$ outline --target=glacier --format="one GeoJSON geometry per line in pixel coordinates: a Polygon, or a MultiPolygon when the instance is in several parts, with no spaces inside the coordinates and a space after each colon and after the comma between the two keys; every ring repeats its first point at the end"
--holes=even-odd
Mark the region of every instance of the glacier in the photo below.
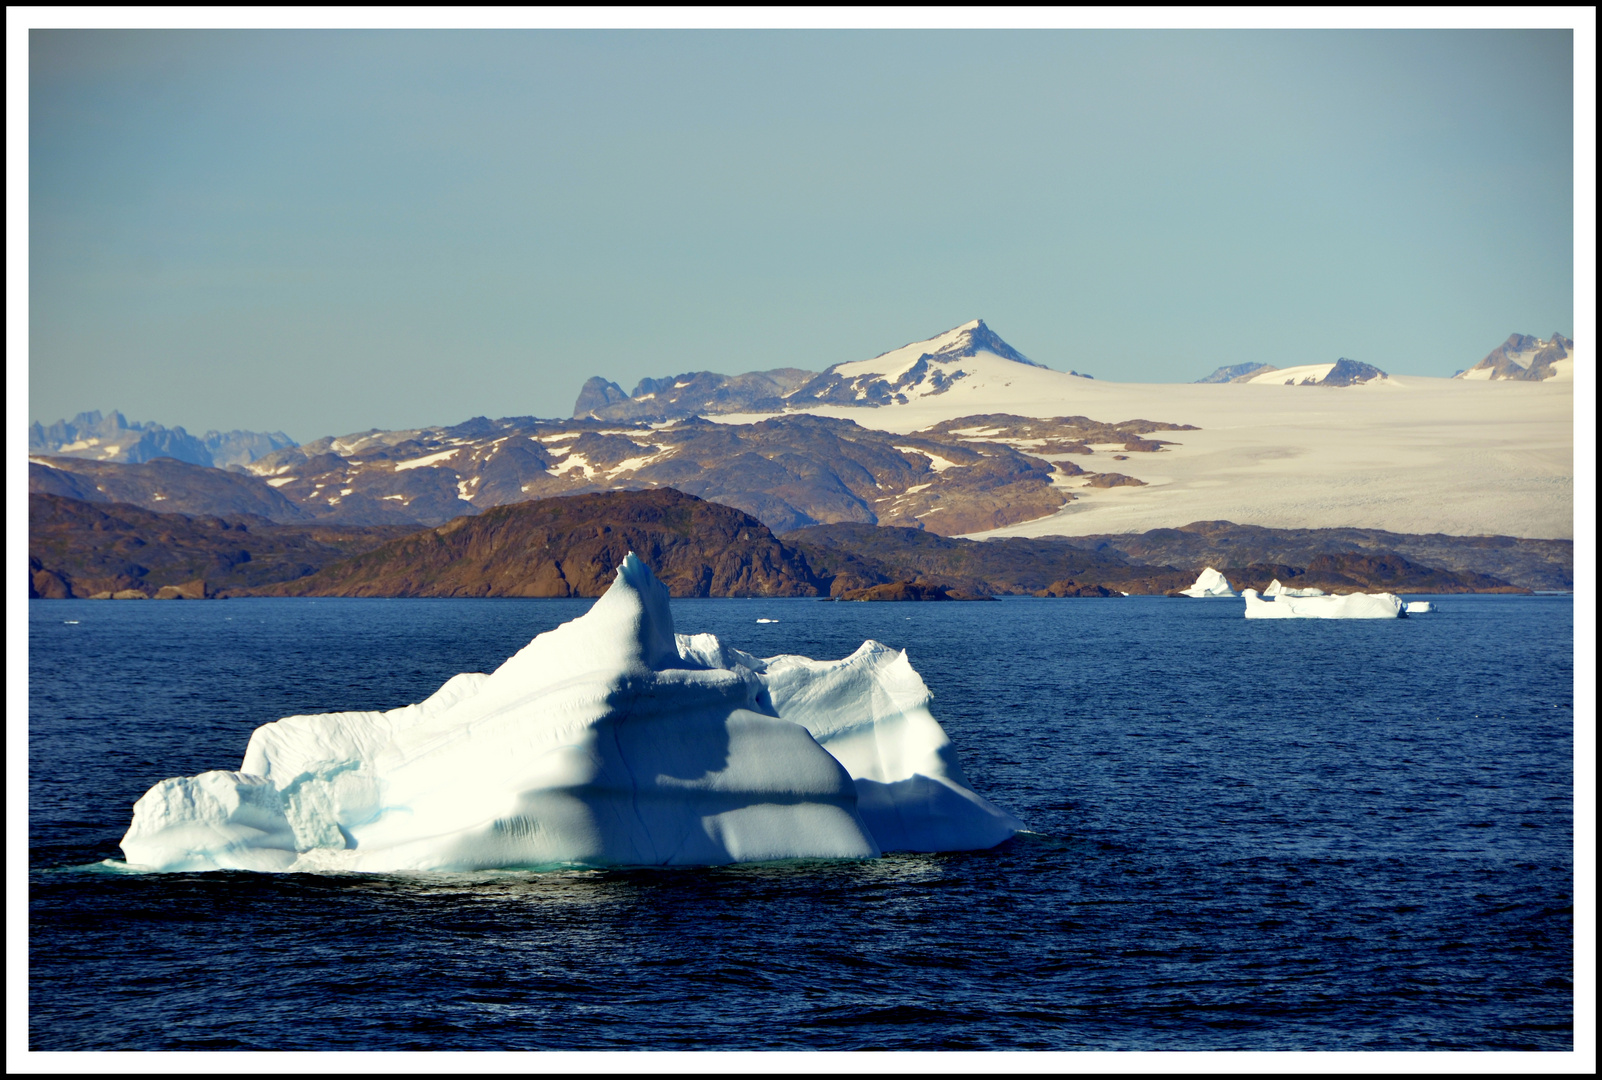
{"type": "Polygon", "coordinates": [[[138,800],[121,846],[129,868],[154,871],[411,872],[621,865],[710,865],[791,858],[872,858],[892,850],[947,851],[991,848],[1023,828],[1022,822],[974,792],[943,729],[929,711],[930,692],[903,652],[870,640],[838,662],[783,655],[760,659],[707,634],[675,634],[667,590],[635,554],[628,554],[608,591],[582,616],[536,637],[493,672],[456,674],[423,702],[383,712],[344,712],[286,717],[253,731],[240,769],[162,780],[138,800]]]}
{"type": "Polygon", "coordinates": [[[1221,573],[1212,567],[1207,567],[1201,573],[1194,584],[1188,588],[1180,591],[1182,595],[1199,598],[1208,597],[1235,597],[1239,595],[1221,573]]]}
{"type": "Polygon", "coordinates": [[[1391,593],[1301,596],[1284,593],[1272,598],[1264,598],[1254,589],[1247,589],[1241,594],[1245,601],[1245,619],[1315,618],[1326,619],[1368,619],[1405,617],[1407,604],[1391,593]]]}

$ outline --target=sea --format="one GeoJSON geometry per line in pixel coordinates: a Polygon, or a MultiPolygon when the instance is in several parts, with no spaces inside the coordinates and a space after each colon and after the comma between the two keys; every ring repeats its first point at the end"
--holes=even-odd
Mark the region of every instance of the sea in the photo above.
{"type": "Polygon", "coordinates": [[[463,671],[489,671],[535,635],[588,610],[585,600],[245,599],[211,602],[30,601],[28,651],[28,1045],[30,1050],[1572,1050],[1574,1037],[1574,695],[1572,598],[1541,596],[1436,596],[1437,613],[1385,621],[1245,621],[1240,600],[1007,598],[993,603],[839,603],[802,599],[675,600],[677,630],[714,633],[747,652],[841,658],[869,638],[907,650],[976,790],[1025,821],[1029,830],[988,851],[694,868],[627,868],[409,876],[127,872],[118,846],[136,799],[161,778],[238,768],[252,728],[288,714],[404,706],[463,671]]]}

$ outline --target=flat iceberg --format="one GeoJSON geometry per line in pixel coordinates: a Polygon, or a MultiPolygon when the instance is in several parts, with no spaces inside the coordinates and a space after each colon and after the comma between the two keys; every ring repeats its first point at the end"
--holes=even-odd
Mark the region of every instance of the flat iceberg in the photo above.
{"type": "Polygon", "coordinates": [[[930,692],[903,652],[870,641],[844,660],[822,662],[788,654],[760,660],[707,634],[675,635],[666,587],[630,552],[610,589],[582,616],[538,636],[490,674],[459,673],[423,702],[384,712],[346,712],[287,717],[254,730],[239,770],[163,780],[137,801],[122,848],[130,867],[161,871],[450,871],[567,865],[709,865],[799,857],[870,858],[890,850],[978,850],[999,844],[1024,826],[969,787],[948,737],[928,709],[930,692]]]}
{"type": "Polygon", "coordinates": [[[1410,615],[1436,612],[1438,610],[1432,602],[1426,601],[1411,601],[1406,603],[1405,608],[1406,613],[1410,615]]]}
{"type": "Polygon", "coordinates": [[[1285,587],[1275,578],[1264,591],[1262,595],[1266,597],[1288,596],[1297,597],[1324,596],[1325,591],[1315,588],[1306,588],[1298,589],[1285,587]]]}
{"type": "Polygon", "coordinates": [[[1391,593],[1302,596],[1283,593],[1271,599],[1261,597],[1253,588],[1241,593],[1245,600],[1245,618],[1250,619],[1303,618],[1341,619],[1403,618],[1406,605],[1396,596],[1391,593]]]}
{"type": "Polygon", "coordinates": [[[1235,597],[1239,595],[1221,573],[1212,567],[1206,567],[1192,586],[1180,591],[1182,595],[1199,598],[1206,597],[1235,597]]]}

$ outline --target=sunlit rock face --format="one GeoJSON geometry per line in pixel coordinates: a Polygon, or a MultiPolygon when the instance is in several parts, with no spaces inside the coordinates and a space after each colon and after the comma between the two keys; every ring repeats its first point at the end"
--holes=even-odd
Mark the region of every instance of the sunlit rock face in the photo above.
{"type": "Polygon", "coordinates": [[[163,871],[213,870],[394,872],[578,865],[706,865],[800,857],[869,858],[888,850],[968,850],[994,846],[1023,824],[971,790],[946,734],[928,710],[929,691],[903,653],[871,641],[840,662],[785,655],[761,660],[707,635],[675,635],[667,590],[631,552],[608,590],[585,615],[537,637],[493,672],[456,675],[424,702],[385,712],[347,712],[283,718],[253,732],[240,770],[163,780],[138,801],[122,847],[130,866],[163,871]]]}

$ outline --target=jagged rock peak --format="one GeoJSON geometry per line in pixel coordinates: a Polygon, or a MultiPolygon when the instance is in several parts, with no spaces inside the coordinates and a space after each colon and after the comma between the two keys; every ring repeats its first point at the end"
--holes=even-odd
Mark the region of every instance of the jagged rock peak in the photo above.
{"type": "Polygon", "coordinates": [[[1469,380],[1483,380],[1542,381],[1559,375],[1559,370],[1554,365],[1574,358],[1574,341],[1559,332],[1554,332],[1550,338],[1544,340],[1531,335],[1515,333],[1472,368],[1457,373],[1453,378],[1469,380]]]}

